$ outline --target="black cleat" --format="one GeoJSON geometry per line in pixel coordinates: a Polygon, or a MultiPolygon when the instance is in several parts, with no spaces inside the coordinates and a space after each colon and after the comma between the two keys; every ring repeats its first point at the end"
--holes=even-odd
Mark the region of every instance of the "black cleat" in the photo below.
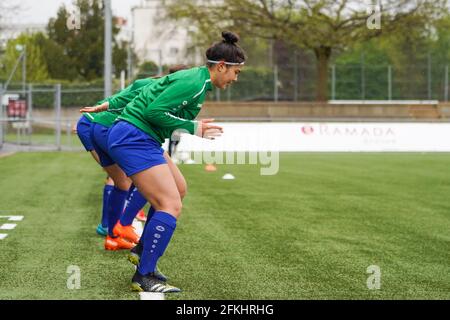
{"type": "Polygon", "coordinates": [[[133,277],[131,286],[133,291],[144,292],[170,293],[182,292],[180,289],[167,284],[156,277],[154,273],[150,273],[144,276],[142,275],[136,270],[136,271],[133,277]]]}
{"type": "MultiPolygon", "coordinates": [[[[137,267],[139,264],[143,249],[143,246],[140,241],[136,246],[131,249],[129,254],[128,255],[128,260],[137,267]]],[[[156,277],[160,280],[165,282],[169,279],[164,274],[159,271],[159,270],[157,266],[154,272],[154,276],[156,277]]]]}
{"type": "Polygon", "coordinates": [[[131,249],[128,255],[128,260],[133,264],[136,266],[138,266],[140,261],[140,256],[142,255],[143,247],[143,246],[140,241],[139,241],[137,245],[131,249]]]}

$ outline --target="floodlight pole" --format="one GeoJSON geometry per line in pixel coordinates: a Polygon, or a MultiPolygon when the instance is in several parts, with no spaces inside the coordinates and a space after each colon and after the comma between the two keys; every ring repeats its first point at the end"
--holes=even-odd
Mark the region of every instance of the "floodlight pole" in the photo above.
{"type": "Polygon", "coordinates": [[[111,96],[112,92],[112,32],[112,19],[111,4],[111,0],[104,0],[105,27],[104,40],[104,92],[105,98],[111,96]]]}

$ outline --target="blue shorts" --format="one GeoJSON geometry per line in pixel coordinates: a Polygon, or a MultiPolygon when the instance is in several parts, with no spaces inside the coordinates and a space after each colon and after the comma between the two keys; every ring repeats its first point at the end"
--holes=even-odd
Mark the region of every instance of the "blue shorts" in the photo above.
{"type": "Polygon", "coordinates": [[[156,140],[146,133],[135,126],[125,121],[119,121],[110,128],[108,139],[108,144],[109,154],[128,176],[130,176],[155,166],[167,163],[164,157],[164,150],[156,140]]]}
{"type": "Polygon", "coordinates": [[[93,150],[94,150],[94,148],[91,137],[91,128],[92,122],[90,122],[84,115],[82,116],[81,116],[77,124],[77,134],[85,149],[89,152],[93,150]]]}
{"type": "Polygon", "coordinates": [[[99,157],[100,163],[102,167],[106,167],[115,164],[115,162],[110,156],[108,150],[107,142],[108,136],[108,132],[110,128],[97,123],[92,123],[91,130],[92,144],[93,142],[94,149],[97,153],[99,157]]]}

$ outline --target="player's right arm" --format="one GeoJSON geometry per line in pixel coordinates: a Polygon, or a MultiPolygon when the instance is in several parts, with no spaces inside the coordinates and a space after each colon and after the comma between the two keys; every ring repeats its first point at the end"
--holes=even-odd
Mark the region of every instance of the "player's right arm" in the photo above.
{"type": "Polygon", "coordinates": [[[82,107],[84,108],[80,109],[80,113],[96,113],[100,112],[105,111],[108,109],[109,103],[110,102],[106,101],[102,103],[102,104],[90,107],[82,107]]]}

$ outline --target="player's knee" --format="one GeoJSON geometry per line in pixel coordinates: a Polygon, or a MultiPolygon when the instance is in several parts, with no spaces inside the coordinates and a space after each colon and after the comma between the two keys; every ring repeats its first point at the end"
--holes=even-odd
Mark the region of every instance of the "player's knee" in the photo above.
{"type": "Polygon", "coordinates": [[[178,200],[173,202],[173,214],[177,217],[179,217],[181,214],[182,208],[182,204],[181,199],[178,200]]]}
{"type": "Polygon", "coordinates": [[[129,190],[130,186],[131,188],[131,183],[129,181],[125,180],[114,180],[114,185],[118,188],[122,190],[129,190]]]}
{"type": "Polygon", "coordinates": [[[178,218],[181,214],[182,208],[182,203],[180,198],[176,199],[169,199],[163,202],[161,205],[162,210],[167,212],[173,215],[178,218]]]}

